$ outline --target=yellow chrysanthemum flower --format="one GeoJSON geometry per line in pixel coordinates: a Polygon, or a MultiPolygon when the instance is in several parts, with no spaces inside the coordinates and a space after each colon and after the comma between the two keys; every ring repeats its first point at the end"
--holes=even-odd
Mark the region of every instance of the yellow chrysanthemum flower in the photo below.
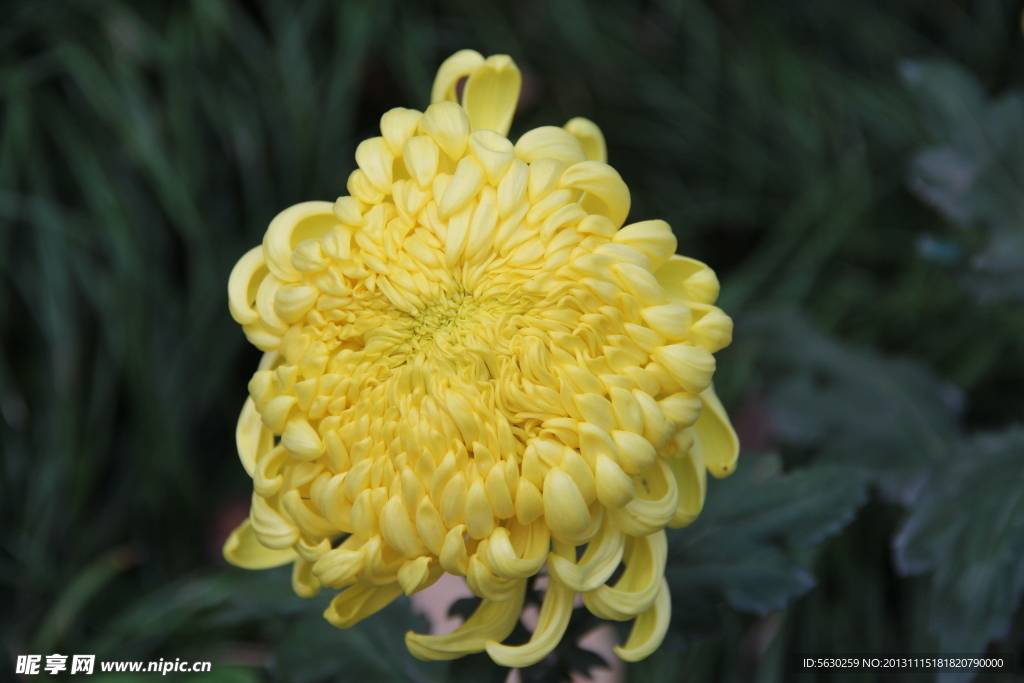
{"type": "Polygon", "coordinates": [[[511,58],[460,51],[440,66],[427,112],[394,108],[381,119],[381,136],[360,143],[346,198],[295,205],[273,219],[262,244],[241,257],[228,283],[231,314],[265,356],[252,379],[236,432],[239,455],[254,484],[250,518],[234,531],[223,550],[231,563],[254,570],[292,563],[294,590],[309,597],[325,586],[341,590],[324,615],[331,624],[346,629],[400,596],[423,590],[446,572],[463,577],[482,603],[474,615],[450,635],[407,634],[407,648],[420,659],[450,659],[485,650],[499,664],[516,668],[539,662],[559,643],[577,597],[599,618],[636,621],[619,655],[630,661],[648,656],[663,640],[670,614],[664,527],[689,524],[703,507],[706,470],[723,477],[735,468],[737,438],[711,384],[716,352],[731,341],[732,321],[715,305],[718,279],[706,265],[674,254],[677,242],[666,222],[653,220],[622,227],[630,207],[630,191],[606,161],[600,130],[585,118],[526,132],[514,146],[506,137],[519,95],[521,75],[511,58]],[[546,566],[550,577],[536,629],[527,645],[502,645],[522,613],[527,580],[546,566]],[[627,568],[613,586],[606,583],[622,562],[627,568]],[[464,93],[457,102],[457,83],[465,77],[464,93]]]}

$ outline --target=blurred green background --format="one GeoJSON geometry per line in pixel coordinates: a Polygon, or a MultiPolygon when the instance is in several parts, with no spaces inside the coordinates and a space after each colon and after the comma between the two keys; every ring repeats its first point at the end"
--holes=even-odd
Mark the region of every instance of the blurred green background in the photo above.
{"type": "MultiPolygon", "coordinates": [[[[232,571],[220,558],[219,542],[247,510],[250,483],[234,454],[234,423],[259,356],[227,314],[226,281],[233,263],[260,239],[273,215],[295,202],[343,195],[357,142],[375,134],[380,115],[393,106],[426,107],[435,69],[461,47],[512,55],[524,73],[523,95],[512,134],[586,115],[604,129],[611,159],[634,194],[630,221],[664,217],[679,237],[679,251],[710,263],[724,284],[720,305],[736,319],[736,343],[720,356],[716,381],[745,445],[736,476],[710,485],[707,509],[695,524],[671,536],[672,629],[659,652],[625,672],[634,681],[931,681],[934,672],[797,672],[792,653],[987,653],[1021,660],[1024,640],[1024,310],[1024,54],[1019,3],[993,0],[655,0],[637,3],[573,0],[364,2],[198,0],[172,3],[34,0],[0,3],[0,633],[4,652],[0,678],[12,675],[16,654],[95,653],[99,659],[210,659],[215,670],[195,681],[503,680],[483,657],[426,666],[406,654],[401,634],[424,623],[403,600],[348,632],[335,630],[319,617],[325,602],[292,596],[286,574],[232,571]]],[[[520,673],[523,681],[555,681],[599,663],[569,637],[551,659],[520,673]]],[[[990,672],[978,681],[1024,680],[990,672]]],[[[574,633],[595,624],[580,614],[574,633]]]]}

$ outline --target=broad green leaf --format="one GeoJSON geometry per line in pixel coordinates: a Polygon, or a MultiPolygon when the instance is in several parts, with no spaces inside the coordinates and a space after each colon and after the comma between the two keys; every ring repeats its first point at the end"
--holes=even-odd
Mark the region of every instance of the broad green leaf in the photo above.
{"type": "Polygon", "coordinates": [[[744,336],[738,344],[751,348],[759,373],[764,379],[776,437],[786,445],[809,451],[815,460],[840,463],[862,471],[880,483],[891,496],[907,500],[923,473],[945,459],[958,434],[954,411],[962,401],[959,392],[914,361],[887,358],[875,352],[849,347],[815,330],[803,316],[791,311],[775,311],[744,317],[738,327],[744,336]]]}
{"type": "Polygon", "coordinates": [[[931,626],[944,652],[955,653],[983,652],[988,642],[1006,635],[1024,589],[1024,431],[1017,429],[1003,433],[977,436],[956,449],[955,456],[929,482],[895,540],[895,557],[901,572],[909,574],[931,573],[931,626]]]}
{"type": "Polygon", "coordinates": [[[408,681],[414,683],[433,683],[447,680],[448,662],[422,662],[412,657],[404,645],[406,631],[428,632],[428,623],[423,616],[412,612],[408,599],[401,598],[379,612],[345,631],[332,627],[319,613],[302,618],[275,649],[275,670],[290,683],[315,683],[339,678],[346,680],[408,681]]]}
{"type": "Polygon", "coordinates": [[[914,158],[909,179],[911,187],[919,196],[961,227],[983,230],[985,244],[969,261],[965,283],[984,300],[1024,298],[1024,95],[1015,89],[994,100],[989,99],[975,76],[959,65],[947,62],[909,62],[903,66],[904,80],[918,100],[931,130],[933,143],[914,158]]]}
{"type": "Polygon", "coordinates": [[[710,482],[706,507],[693,525],[669,532],[669,561],[666,571],[673,597],[673,620],[684,632],[697,633],[715,620],[715,611],[722,600],[740,611],[757,614],[783,609],[795,598],[810,590],[816,583],[799,551],[816,545],[848,524],[866,499],[866,479],[854,469],[837,465],[818,465],[783,475],[778,456],[747,456],[730,478],[710,482]]]}

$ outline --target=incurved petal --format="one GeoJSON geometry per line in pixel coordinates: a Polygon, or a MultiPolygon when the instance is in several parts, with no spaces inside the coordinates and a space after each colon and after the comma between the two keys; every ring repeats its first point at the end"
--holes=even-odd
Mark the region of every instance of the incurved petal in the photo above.
{"type": "Polygon", "coordinates": [[[718,297],[720,286],[716,275],[713,270],[703,263],[694,259],[674,254],[655,271],[655,277],[672,300],[692,301],[707,304],[714,304],[718,297]]]}
{"type": "Polygon", "coordinates": [[[253,532],[250,520],[246,519],[238,527],[233,530],[224,544],[222,551],[225,560],[234,566],[246,569],[254,570],[267,569],[285,565],[296,560],[296,552],[290,547],[283,549],[270,549],[260,543],[253,532]]]}
{"type": "Polygon", "coordinates": [[[250,518],[253,531],[260,543],[270,548],[281,550],[292,547],[299,537],[299,531],[295,524],[278,509],[278,496],[267,499],[254,492],[251,499],[250,518]]]}
{"type": "Polygon", "coordinates": [[[495,131],[503,136],[508,134],[518,101],[521,88],[521,74],[514,62],[508,55],[492,55],[469,75],[462,98],[462,103],[470,119],[472,130],[486,129],[495,131]]]}
{"type": "Polygon", "coordinates": [[[673,519],[679,502],[679,492],[677,482],[665,459],[659,458],[654,467],[643,474],[634,477],[636,497],[620,510],[609,511],[625,533],[634,536],[645,536],[660,531],[673,519]]]}
{"type": "Polygon", "coordinates": [[[473,593],[484,599],[495,601],[504,601],[512,599],[516,596],[520,579],[509,579],[494,574],[481,558],[479,554],[475,554],[470,557],[468,570],[466,576],[468,586],[473,593]]]}
{"type": "Polygon", "coordinates": [[[700,394],[705,405],[694,427],[696,442],[695,447],[699,447],[708,471],[716,478],[722,478],[732,473],[735,469],[739,451],[739,440],[726,412],[712,386],[700,394]]]}
{"type": "Polygon", "coordinates": [[[582,117],[576,117],[565,123],[564,128],[571,133],[579,140],[587,159],[607,163],[607,150],[604,137],[600,129],[594,122],[582,117]]]}
{"type": "MultiPolygon", "coordinates": [[[[565,632],[572,614],[575,592],[551,576],[541,607],[537,626],[527,643],[519,646],[509,646],[500,644],[497,639],[489,640],[486,644],[487,651],[492,660],[503,666],[518,668],[529,666],[542,660],[557,646],[565,632]]],[[[562,552],[575,552],[571,547],[567,546],[562,552]]]]}
{"type": "Polygon", "coordinates": [[[706,480],[707,472],[700,448],[691,448],[688,453],[680,457],[673,457],[668,460],[668,464],[675,478],[679,492],[679,502],[673,518],[667,525],[672,528],[679,528],[687,525],[694,521],[703,508],[706,492],[706,480]]]}
{"type": "Polygon", "coordinates": [[[451,660],[470,654],[483,651],[491,641],[501,641],[509,636],[517,623],[522,610],[526,586],[526,580],[521,580],[518,584],[516,595],[511,599],[499,602],[484,599],[470,618],[452,633],[443,635],[430,635],[407,632],[405,640],[407,648],[414,657],[424,661],[451,660]]]}
{"type": "Polygon", "coordinates": [[[509,579],[526,578],[537,573],[544,564],[550,544],[550,533],[545,523],[541,520],[528,525],[521,525],[513,520],[510,524],[510,528],[498,527],[494,529],[483,552],[488,566],[498,575],[509,579]],[[512,534],[526,536],[522,555],[516,552],[512,539],[512,534]]]}
{"type": "Polygon", "coordinates": [[[365,618],[379,611],[395,600],[404,591],[397,581],[388,585],[376,587],[359,584],[347,588],[334,598],[324,613],[324,618],[333,625],[339,628],[349,628],[365,618]]]}
{"type": "Polygon", "coordinates": [[[584,161],[571,166],[561,176],[559,187],[583,190],[586,194],[580,203],[587,212],[606,216],[617,228],[622,226],[629,212],[631,201],[629,189],[615,169],[599,161],[584,161]]]}
{"type": "Polygon", "coordinates": [[[293,563],[292,580],[292,587],[294,592],[300,597],[306,598],[315,597],[319,592],[321,585],[317,577],[314,575],[312,569],[314,564],[298,556],[293,563]]]}
{"type": "Polygon", "coordinates": [[[427,556],[422,556],[412,560],[406,561],[398,572],[398,580],[406,595],[410,596],[436,583],[444,573],[443,569],[437,561],[427,556]]]}
{"type": "Polygon", "coordinates": [[[613,647],[615,652],[623,661],[634,662],[644,659],[655,651],[662,643],[669,625],[671,614],[671,600],[667,582],[663,577],[658,592],[654,602],[648,610],[638,616],[634,624],[629,637],[625,645],[613,647]]]}
{"type": "Polygon", "coordinates": [[[485,60],[479,52],[469,49],[464,49],[455,53],[444,61],[438,69],[432,88],[431,97],[431,103],[447,100],[457,102],[457,84],[463,78],[468,76],[483,64],[485,60]]]}
{"type": "Polygon", "coordinates": [[[333,211],[333,203],[321,201],[308,201],[291,206],[278,214],[271,222],[265,235],[263,245],[263,255],[270,272],[284,282],[296,282],[301,279],[301,275],[291,262],[292,251],[301,242],[306,239],[321,237],[339,222],[333,211]]]}
{"type": "Polygon", "coordinates": [[[539,159],[548,158],[560,161],[567,166],[584,162],[586,157],[579,141],[573,134],[561,128],[553,126],[542,126],[524,133],[515,144],[514,151],[516,156],[527,164],[531,164],[539,159]]]}
{"type": "Polygon", "coordinates": [[[262,246],[258,246],[251,249],[236,263],[231,272],[228,284],[228,292],[229,310],[234,320],[242,325],[248,325],[254,323],[259,319],[259,315],[253,306],[255,301],[257,289],[268,271],[264,258],[262,246]]]}
{"type": "Polygon", "coordinates": [[[674,255],[678,244],[677,239],[668,224],[662,220],[648,220],[625,226],[615,233],[612,239],[614,243],[623,244],[631,246],[645,254],[650,260],[655,273],[674,255]]]}
{"type": "Polygon", "coordinates": [[[621,561],[625,546],[626,536],[609,517],[603,524],[597,536],[590,541],[582,557],[576,562],[552,552],[548,560],[548,568],[551,575],[576,592],[585,593],[594,590],[605,583],[615,571],[621,561]]]}
{"type": "Polygon", "coordinates": [[[584,594],[584,603],[591,612],[600,618],[623,621],[631,619],[650,608],[656,598],[663,577],[665,564],[667,557],[667,539],[664,530],[649,536],[633,539],[628,543],[624,560],[627,566],[626,570],[614,586],[603,585],[591,592],[584,594]]]}
{"type": "Polygon", "coordinates": [[[260,458],[273,448],[273,434],[265,427],[251,397],[246,399],[236,426],[236,445],[239,456],[245,470],[250,477],[254,476],[256,465],[260,458]]]}

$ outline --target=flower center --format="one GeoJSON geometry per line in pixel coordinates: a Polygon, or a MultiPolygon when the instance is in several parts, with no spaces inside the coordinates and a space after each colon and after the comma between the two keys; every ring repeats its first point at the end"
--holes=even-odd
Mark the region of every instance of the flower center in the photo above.
{"type": "Polygon", "coordinates": [[[495,300],[482,300],[458,290],[451,298],[435,302],[423,309],[413,317],[413,324],[409,331],[411,344],[415,349],[425,351],[431,348],[443,350],[451,350],[466,343],[467,336],[472,336],[474,332],[480,332],[479,327],[493,327],[497,320],[500,304],[495,300]]]}

